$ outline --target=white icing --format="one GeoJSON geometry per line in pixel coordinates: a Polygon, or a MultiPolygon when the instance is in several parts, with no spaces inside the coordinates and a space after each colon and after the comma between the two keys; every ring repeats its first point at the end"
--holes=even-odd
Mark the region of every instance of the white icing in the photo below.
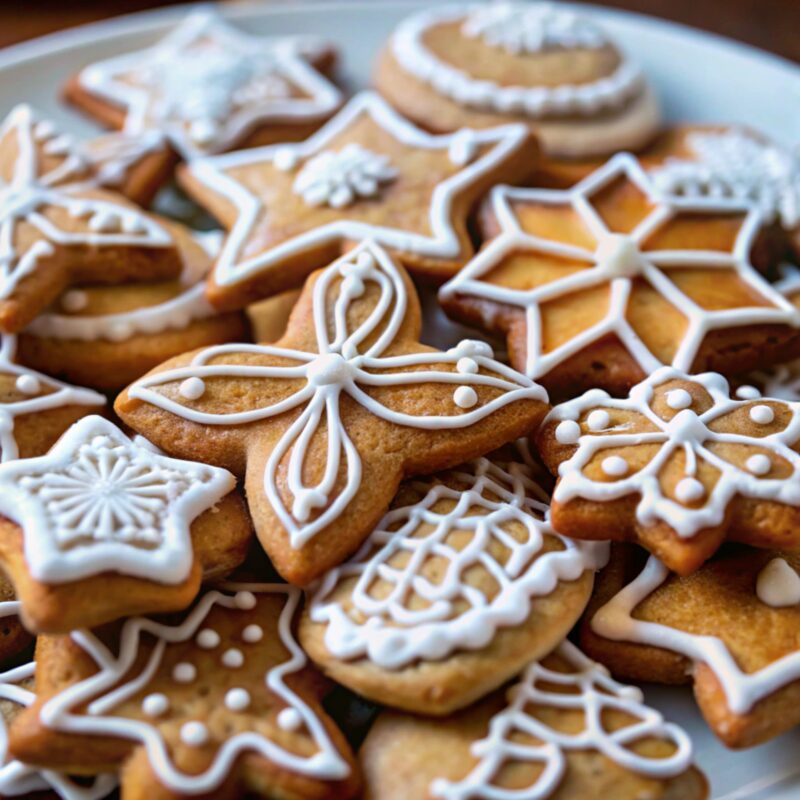
{"type": "Polygon", "coordinates": [[[747,458],[745,465],[748,470],[754,474],[761,476],[766,474],[770,471],[772,466],[770,458],[762,453],[758,453],[747,458]]]}
{"type": "Polygon", "coordinates": [[[461,166],[468,164],[477,156],[480,148],[480,143],[475,139],[473,130],[467,129],[456,131],[448,149],[448,156],[452,163],[461,166]]]}
{"type": "MultiPolygon", "coordinates": [[[[610,416],[607,411],[600,409],[596,409],[589,414],[587,418],[587,425],[590,431],[597,432],[605,430],[609,428],[611,423],[610,416]]],[[[579,426],[577,431],[573,431],[576,435],[573,443],[576,442],[580,434],[579,426]]]]}
{"type": "Polygon", "coordinates": [[[15,384],[17,390],[23,394],[34,395],[41,393],[41,383],[35,375],[31,374],[25,374],[18,377],[15,384]]]}
{"type": "MultiPolygon", "coordinates": [[[[568,115],[592,116],[610,109],[617,109],[642,90],[643,79],[639,68],[624,58],[611,74],[590,82],[555,86],[508,85],[484,79],[479,79],[439,58],[423,43],[424,36],[431,27],[454,22],[463,22],[466,29],[472,13],[487,13],[485,5],[441,5],[411,15],[401,22],[393,34],[390,43],[393,55],[402,68],[440,93],[461,105],[503,114],[513,114],[533,118],[544,118],[568,115]]],[[[525,30],[519,27],[516,31],[524,37],[525,30]]],[[[519,10],[528,5],[518,4],[519,10]]]]}
{"type": "Polygon", "coordinates": [[[77,289],[67,291],[63,294],[60,300],[60,304],[65,311],[72,312],[77,312],[85,308],[88,302],[88,297],[85,291],[77,289]]]}
{"type": "Polygon", "coordinates": [[[651,351],[626,317],[634,282],[643,280],[688,321],[670,365],[689,372],[706,336],[713,330],[771,324],[800,326],[800,311],[760,275],[750,262],[750,254],[763,219],[753,206],[728,198],[686,198],[660,196],[634,156],[620,153],[570,190],[533,189],[496,186],[489,195],[492,212],[502,232],[485,246],[466,267],[439,290],[441,299],[469,296],[519,309],[525,314],[527,345],[525,373],[534,379],[541,377],[596,342],[614,336],[648,375],[663,365],[651,351]],[[644,250],[643,245],[679,215],[742,214],[743,220],[731,252],[703,249],[644,250]],[[764,300],[764,305],[716,310],[702,309],[668,277],[667,270],[705,266],[732,272],[764,300]],[[609,288],[608,312],[602,319],[551,350],[545,352],[541,307],[565,297],[603,285],[609,288]],[[591,249],[524,232],[514,210],[514,204],[539,203],[549,206],[571,208],[601,246],[591,249]],[[515,289],[490,282],[487,277],[512,254],[523,254],[527,251],[581,263],[586,267],[528,290],[515,289]],[[621,238],[610,230],[592,205],[592,197],[622,177],[630,182],[652,203],[652,210],[629,234],[621,238]]]}
{"type": "Polygon", "coordinates": [[[665,397],[667,405],[674,410],[682,410],[691,406],[692,402],[692,398],[689,392],[684,389],[677,389],[668,391],[665,397]]]}
{"type": "Polygon", "coordinates": [[[168,697],[162,693],[153,693],[145,697],[142,702],[142,710],[145,715],[152,717],[159,717],[165,714],[170,708],[170,703],[168,697]]]}
{"type": "Polygon", "coordinates": [[[226,470],[197,463],[168,458],[131,442],[112,422],[95,415],[82,418],[65,433],[47,455],[0,464],[0,512],[22,528],[26,566],[32,578],[47,583],[61,583],[111,571],[173,585],[187,579],[194,561],[189,527],[194,519],[235,488],[235,478],[226,470]]]}
{"type": "Polygon", "coordinates": [[[225,696],[225,705],[230,711],[239,712],[246,710],[250,706],[251,700],[249,692],[242,688],[233,688],[228,691],[225,696]]]}
{"type": "Polygon", "coordinates": [[[179,392],[181,396],[189,400],[196,400],[203,396],[206,387],[202,379],[194,377],[185,380],[180,384],[179,392]]]}
{"type": "Polygon", "coordinates": [[[767,425],[773,422],[774,418],[774,412],[770,406],[764,405],[757,405],[750,408],[749,415],[753,422],[759,425],[767,425]]]}
{"type": "Polygon", "coordinates": [[[197,747],[202,746],[208,743],[210,737],[208,729],[204,724],[197,721],[191,721],[182,725],[180,731],[180,737],[182,742],[188,746],[197,747]]]}
{"type": "Polygon", "coordinates": [[[406,283],[390,257],[377,245],[368,240],[322,271],[314,284],[312,314],[318,352],[310,352],[274,345],[223,345],[202,350],[185,366],[145,376],[130,387],[129,395],[193,422],[215,426],[240,425],[268,419],[296,408],[303,409],[275,444],[264,468],[264,494],[297,549],[338,518],[361,488],[361,456],[340,419],[340,398],[345,394],[376,417],[391,424],[435,431],[467,428],[492,414],[495,410],[522,399],[546,401],[545,390],[486,354],[485,346],[466,341],[444,353],[433,351],[386,355],[399,340],[409,305],[406,283]],[[170,397],[158,388],[194,377],[207,380],[235,376],[255,380],[304,379],[304,385],[274,404],[242,410],[210,412],[170,397]],[[390,387],[406,396],[420,383],[427,392],[438,385],[452,401],[453,384],[495,389],[493,398],[463,412],[453,402],[453,413],[426,416],[394,410],[390,400],[379,401],[369,392],[374,387],[390,387]],[[327,429],[327,463],[317,484],[307,485],[303,476],[307,450],[323,424],[327,429]],[[373,310],[355,330],[349,329],[348,311],[368,284],[380,290],[373,310]],[[288,362],[287,366],[265,366],[254,361],[235,366],[223,363],[226,355],[246,354],[288,362]],[[473,374],[458,373],[454,368],[464,356],[473,359],[482,370],[473,374]],[[289,504],[278,487],[278,469],[286,459],[285,485],[293,500],[289,504]]]}
{"type": "Polygon", "coordinates": [[[279,713],[277,717],[277,722],[280,728],[287,731],[292,732],[299,730],[304,720],[295,708],[284,708],[279,713]]]}
{"type": "Polygon", "coordinates": [[[473,388],[468,386],[461,386],[454,391],[453,398],[454,403],[460,408],[467,409],[474,407],[478,403],[478,398],[477,394],[473,388]]]}
{"type": "Polygon", "coordinates": [[[558,424],[555,432],[556,440],[561,444],[577,444],[581,434],[581,430],[579,424],[572,420],[564,420],[558,424]]]}
{"type": "Polygon", "coordinates": [[[248,643],[258,643],[263,637],[263,629],[258,624],[250,624],[242,631],[242,640],[248,643]]]}
{"type": "MultiPolygon", "coordinates": [[[[749,400],[760,398],[761,392],[756,387],[748,385],[743,385],[736,389],[735,395],[738,399],[749,400]]],[[[774,393],[771,391],[767,391],[767,395],[771,397],[775,397],[779,399],[800,399],[800,396],[793,398],[786,398],[774,393]]]]}
{"type": "Polygon", "coordinates": [[[418,503],[390,510],[352,559],[326,573],[308,603],[311,621],[326,624],[324,639],[327,649],[339,659],[365,658],[385,669],[399,669],[419,659],[439,660],[456,651],[481,649],[491,642],[499,629],[523,623],[534,606],[534,598],[550,594],[561,581],[574,581],[585,571],[603,566],[608,552],[606,543],[576,542],[556,534],[546,521],[546,495],[536,482],[534,471],[523,463],[503,463],[481,458],[448,473],[457,480],[457,489],[431,479],[415,484],[425,493],[418,503]],[[464,573],[477,565],[484,567],[498,584],[497,594],[491,599],[463,582],[464,573]],[[448,568],[441,581],[433,582],[419,572],[429,558],[447,558],[448,568]],[[356,580],[348,597],[349,611],[331,595],[340,583],[356,580]],[[468,531],[474,535],[468,546],[458,550],[448,539],[454,531],[468,531]],[[557,536],[565,549],[541,553],[545,536],[557,536]],[[497,541],[509,552],[507,561],[499,564],[488,550],[497,541]],[[391,583],[391,591],[377,598],[370,589],[377,580],[391,583]],[[522,526],[528,535],[521,541],[508,530],[509,525],[522,526]],[[407,604],[413,595],[425,600],[422,608],[410,609],[407,604]],[[433,510],[439,501],[449,501],[453,507],[446,512],[433,510]],[[394,566],[391,562],[406,553],[409,557],[405,566],[394,566]],[[457,612],[454,607],[462,602],[466,608],[457,612]]]}
{"type": "Polygon", "coordinates": [[[247,590],[243,590],[236,593],[234,597],[234,602],[237,608],[241,610],[252,610],[257,605],[257,598],[253,592],[247,590]]]}
{"type": "Polygon", "coordinates": [[[756,593],[760,601],[772,607],[778,608],[794,606],[800,603],[800,576],[785,559],[777,557],[770,560],[760,572],[757,577],[756,584],[756,593]]]}
{"type": "Polygon", "coordinates": [[[698,480],[692,477],[684,477],[676,484],[675,491],[675,497],[680,503],[687,504],[696,502],[702,499],[705,495],[705,489],[702,483],[698,480]]]}
{"type": "Polygon", "coordinates": [[[198,633],[197,640],[198,646],[204,649],[214,649],[221,643],[221,636],[213,629],[203,629],[198,633]]]}
{"type": "Polygon", "coordinates": [[[82,142],[78,146],[78,151],[93,171],[95,180],[99,185],[118,189],[123,186],[132,169],[148,156],[165,150],[166,144],[163,136],[157,131],[144,131],[134,136],[123,132],[114,132],[82,142]]]}
{"type": "Polygon", "coordinates": [[[509,693],[507,706],[491,719],[487,736],[472,745],[471,752],[479,761],[469,774],[460,781],[434,780],[429,790],[432,797],[448,800],[471,800],[476,797],[491,800],[544,800],[555,794],[569,770],[567,755],[572,751],[589,751],[601,754],[625,770],[644,775],[653,779],[666,779],[683,773],[692,764],[692,745],[688,735],[676,725],[665,721],[659,712],[646,706],[640,689],[615,682],[603,666],[590,660],[567,640],[555,652],[567,662],[571,671],[561,672],[534,661],[509,693]],[[532,762],[542,766],[532,785],[511,790],[500,788],[495,781],[504,765],[512,762],[532,762]],[[579,732],[568,732],[551,727],[530,711],[537,706],[583,711],[585,725],[579,732]],[[676,750],[667,757],[650,757],[636,753],[629,745],[646,738],[657,738],[671,742],[676,750]],[[624,712],[634,720],[610,733],[603,715],[612,710],[624,712]],[[567,691],[561,692],[548,688],[548,684],[563,687],[567,691]],[[535,741],[521,741],[522,735],[535,741]]]}
{"type": "Polygon", "coordinates": [[[234,648],[230,648],[223,653],[221,660],[221,662],[226,668],[237,669],[244,665],[244,656],[241,650],[234,648]]]}
{"type": "Polygon", "coordinates": [[[611,456],[604,459],[601,465],[603,472],[610,477],[620,477],[626,475],[629,470],[628,462],[623,458],[619,456],[611,456]]]}
{"type": "Polygon", "coordinates": [[[187,662],[180,662],[173,668],[172,676],[175,681],[182,684],[191,683],[195,680],[197,673],[196,667],[192,664],[187,662]]]}

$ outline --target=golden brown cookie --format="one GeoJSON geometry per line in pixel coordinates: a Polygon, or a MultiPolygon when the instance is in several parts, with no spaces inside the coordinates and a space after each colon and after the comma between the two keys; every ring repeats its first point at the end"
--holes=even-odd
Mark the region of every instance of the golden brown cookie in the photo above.
{"type": "Polygon", "coordinates": [[[702,773],[692,765],[692,749],[688,736],[675,725],[664,721],[661,715],[643,704],[640,690],[611,681],[605,669],[587,658],[567,641],[540,663],[532,663],[506,697],[500,690],[479,703],[444,719],[428,719],[390,711],[380,714],[360,753],[368,800],[466,800],[477,797],[513,797],[558,800],[583,800],[590,797],[607,797],[616,800],[702,800],[708,796],[708,785],[702,773]]]}
{"type": "Polygon", "coordinates": [[[32,648],[34,638],[22,624],[19,617],[20,605],[16,598],[13,586],[6,576],[0,572],[0,665],[7,667],[11,664],[18,664],[21,655],[32,648]]]}
{"type": "Polygon", "coordinates": [[[93,774],[119,767],[122,794],[127,798],[235,797],[250,796],[293,800],[354,797],[360,785],[358,768],[342,735],[322,710],[316,694],[316,680],[305,668],[306,659],[291,635],[291,623],[301,595],[298,589],[276,584],[232,584],[205,593],[188,613],[157,618],[135,618],[90,632],[40,637],[37,649],[37,700],[14,720],[10,732],[10,755],[43,767],[93,774]]]}
{"type": "Polygon", "coordinates": [[[300,290],[290,290],[255,303],[247,308],[247,316],[251,327],[253,340],[259,342],[273,342],[281,338],[285,332],[291,312],[300,295],[300,290]]]}
{"type": "Polygon", "coordinates": [[[257,534],[282,576],[302,586],[342,561],[360,545],[386,511],[403,477],[444,469],[491,450],[536,428],[547,409],[546,394],[539,386],[493,359],[488,344],[465,341],[444,353],[419,343],[420,313],[417,297],[408,275],[377,245],[368,241],[309,279],[291,316],[286,334],[275,345],[226,345],[176,357],[129,387],[117,400],[116,409],[123,421],[171,454],[224,466],[243,478],[257,534]]]}

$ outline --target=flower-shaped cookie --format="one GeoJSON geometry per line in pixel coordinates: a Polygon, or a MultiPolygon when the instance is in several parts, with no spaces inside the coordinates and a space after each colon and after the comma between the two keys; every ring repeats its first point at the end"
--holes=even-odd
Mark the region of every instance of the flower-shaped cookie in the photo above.
{"type": "Polygon", "coordinates": [[[512,363],[559,394],[569,396],[593,385],[620,394],[663,364],[690,372],[712,369],[728,375],[784,358],[789,347],[800,347],[800,311],[758,273],[751,263],[763,221],[755,207],[737,199],[667,197],[660,195],[633,155],[620,154],[568,191],[498,187],[492,191],[484,215],[484,233],[493,237],[471,263],[440,290],[440,299],[449,314],[507,334],[512,363]]]}
{"type": "MultiPolygon", "coordinates": [[[[800,545],[800,455],[796,450],[800,437],[800,404],[766,398],[732,399],[727,380],[714,373],[692,376],[664,367],[632,389],[628,398],[614,399],[598,389],[554,408],[540,431],[538,440],[545,463],[558,478],[552,501],[552,523],[559,532],[578,538],[635,539],[656,554],[674,571],[686,575],[699,567],[727,538],[760,547],[792,547],[800,545]]],[[[744,395],[752,397],[750,388],[745,388],[744,395]]]]}

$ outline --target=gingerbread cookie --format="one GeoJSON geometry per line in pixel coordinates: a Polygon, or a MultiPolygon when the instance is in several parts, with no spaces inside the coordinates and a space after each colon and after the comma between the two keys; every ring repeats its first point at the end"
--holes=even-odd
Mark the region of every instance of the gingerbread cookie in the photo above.
{"type": "Polygon", "coordinates": [[[800,346],[800,311],[756,271],[773,262],[768,237],[760,237],[762,218],[753,206],[730,198],[680,198],[661,195],[635,158],[623,153],[568,191],[494,187],[485,207],[483,235],[493,237],[470,263],[439,291],[447,313],[507,335],[512,365],[546,385],[558,397],[569,397],[596,385],[621,395],[664,363],[685,371],[712,370],[728,374],[781,361],[796,355],[800,346]]]}
{"type": "Polygon", "coordinates": [[[553,3],[540,2],[440,5],[412,14],[396,28],[380,56],[375,76],[376,87],[399,110],[425,128],[441,132],[454,131],[463,127],[484,128],[503,123],[522,122],[539,137],[546,155],[558,159],[575,159],[640,148],[656,135],[661,117],[657,101],[638,67],[627,58],[590,19],[553,3]]]}
{"type": "MultiPolygon", "coordinates": [[[[88,65],[65,86],[66,99],[106,125],[136,137],[154,131],[162,133],[181,157],[190,159],[239,147],[303,139],[336,111],[341,102],[341,92],[307,61],[308,45],[298,38],[255,37],[232,27],[216,11],[202,10],[187,16],[171,33],[151,47],[88,65]]],[[[326,64],[331,61],[331,50],[312,42],[313,55],[326,64]]]]}
{"type": "Polygon", "coordinates": [[[480,342],[464,342],[444,353],[419,344],[420,309],[410,278],[378,245],[367,241],[309,279],[289,321],[287,332],[275,345],[224,345],[177,357],[133,384],[117,398],[116,409],[123,421],[169,453],[227,467],[243,478],[257,534],[283,577],[302,586],[344,560],[360,545],[385,513],[403,477],[444,469],[489,451],[536,428],[547,408],[544,389],[492,358],[491,348],[480,342]]]}
{"type": "Polygon", "coordinates": [[[439,721],[392,712],[381,713],[360,752],[368,800],[467,800],[471,798],[524,798],[528,800],[582,800],[591,797],[637,800],[644,798],[702,800],[709,795],[705,778],[693,765],[690,738],[676,725],[665,722],[660,713],[644,705],[640,690],[614,682],[603,667],[589,660],[567,641],[540,663],[531,663],[518,683],[509,690],[507,699],[499,691],[474,706],[439,721]]]}
{"type": "Polygon", "coordinates": [[[44,767],[68,771],[79,766],[84,774],[100,773],[110,764],[119,765],[122,796],[129,797],[243,796],[307,798],[351,798],[359,789],[358,769],[343,737],[322,710],[315,693],[315,678],[306,671],[306,658],[292,637],[291,626],[301,592],[285,585],[233,584],[206,593],[188,613],[164,619],[132,617],[123,624],[59,637],[41,637],[37,649],[36,702],[16,717],[10,728],[10,755],[44,767]]]}
{"type": "Polygon", "coordinates": [[[739,545],[727,545],[690,577],[675,576],[653,555],[646,561],[640,552],[628,546],[615,547],[610,565],[602,572],[582,628],[582,645],[621,678],[678,684],[692,682],[700,710],[713,731],[728,747],[751,747],[774,737],[800,723],[800,649],[797,633],[800,616],[800,558],[796,552],[759,550],[739,545]]]}
{"type": "Polygon", "coordinates": [[[34,638],[24,627],[19,619],[20,605],[16,598],[12,585],[4,575],[0,574],[0,664],[4,667],[19,663],[21,656],[31,649],[34,638]]]}
{"type": "Polygon", "coordinates": [[[442,280],[455,273],[474,254],[466,218],[474,202],[494,183],[504,180],[520,181],[536,168],[536,142],[522,125],[509,125],[481,131],[464,130],[452,135],[433,136],[409,123],[375,93],[363,92],[351,100],[340,113],[304,143],[276,145],[194,161],[178,174],[185,189],[230,231],[209,285],[209,300],[221,309],[237,307],[296,286],[314,269],[335,258],[347,244],[371,237],[390,250],[407,268],[422,276],[442,280]]]}
{"type": "Polygon", "coordinates": [[[21,362],[50,374],[104,391],[117,391],[170,357],[199,347],[232,341],[249,341],[249,326],[243,314],[236,312],[217,314],[205,297],[205,281],[221,244],[220,233],[194,234],[178,224],[164,222],[165,226],[178,246],[183,260],[183,269],[179,280],[154,283],[125,284],[120,286],[79,286],[66,291],[52,307],[36,318],[19,336],[18,354],[21,362]]]}
{"type": "Polygon", "coordinates": [[[598,389],[555,407],[540,429],[537,440],[543,460],[558,479],[552,498],[551,521],[558,532],[577,538],[635,540],[662,559],[669,568],[684,576],[695,570],[728,539],[764,548],[800,547],[800,404],[762,397],[745,385],[733,395],[725,378],[713,373],[692,376],[664,367],[632,389],[628,398],[615,399],[598,389]]]}

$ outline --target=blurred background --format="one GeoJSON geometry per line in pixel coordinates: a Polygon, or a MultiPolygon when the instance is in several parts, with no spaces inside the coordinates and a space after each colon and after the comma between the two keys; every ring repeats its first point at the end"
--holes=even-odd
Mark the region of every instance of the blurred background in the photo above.
{"type": "MultiPolygon", "coordinates": [[[[597,4],[630,10],[686,24],[748,43],[800,63],[800,0],[609,0],[597,4]]],[[[30,0],[24,4],[16,0],[0,0],[0,47],[10,45],[30,38],[84,23],[117,15],[176,3],[147,0],[30,0]]],[[[290,4],[294,0],[262,0],[290,4]]],[[[676,60],[682,55],[675,53],[676,60]]],[[[377,4],[382,0],[371,0],[377,4]]]]}

